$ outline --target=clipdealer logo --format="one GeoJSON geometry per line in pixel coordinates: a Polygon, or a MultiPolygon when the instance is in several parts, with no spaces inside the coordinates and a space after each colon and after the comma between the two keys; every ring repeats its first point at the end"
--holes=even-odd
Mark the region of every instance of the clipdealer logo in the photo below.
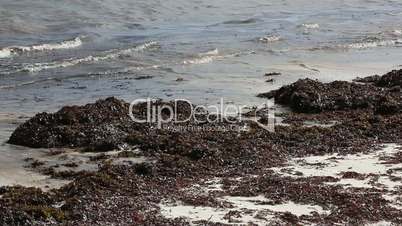
{"type": "MultiPolygon", "coordinates": [[[[252,110],[245,105],[225,104],[224,98],[221,98],[219,104],[205,105],[193,105],[188,99],[176,99],[168,103],[159,102],[155,99],[148,98],[144,99],[136,99],[130,103],[129,111],[129,115],[132,120],[137,123],[147,123],[156,125],[156,128],[161,129],[165,128],[164,125],[170,125],[169,129],[174,125],[180,126],[181,129],[186,129],[183,125],[187,122],[193,122],[193,125],[210,125],[220,123],[225,125],[233,129],[233,125],[254,123],[264,129],[271,132],[275,132],[275,106],[273,102],[268,101],[258,106],[253,107],[252,110]],[[139,104],[145,104],[146,113],[140,117],[133,113],[135,108],[139,104]],[[182,107],[185,103],[189,108],[188,114],[184,116],[178,114],[180,105],[182,107]]],[[[196,128],[186,128],[188,129],[194,130],[196,128]]],[[[218,127],[212,127],[216,129],[218,127]]]]}

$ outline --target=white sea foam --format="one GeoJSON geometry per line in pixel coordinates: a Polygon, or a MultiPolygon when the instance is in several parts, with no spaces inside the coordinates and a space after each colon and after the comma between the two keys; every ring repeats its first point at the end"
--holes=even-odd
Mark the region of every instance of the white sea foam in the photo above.
{"type": "Polygon", "coordinates": [[[218,55],[219,54],[219,50],[217,49],[213,49],[215,50],[211,50],[204,53],[201,53],[198,55],[203,56],[211,56],[218,55]]]}
{"type": "Polygon", "coordinates": [[[95,62],[109,60],[124,56],[127,56],[143,51],[148,48],[157,44],[156,42],[148,42],[143,44],[142,44],[135,47],[121,50],[112,51],[108,51],[108,53],[104,55],[94,56],[89,56],[82,58],[74,59],[74,58],[61,61],[42,63],[27,64],[23,65],[22,69],[18,70],[19,71],[38,72],[44,70],[69,67],[83,63],[95,62]]]}
{"type": "Polygon", "coordinates": [[[392,35],[393,34],[397,36],[401,36],[402,34],[402,30],[397,29],[397,30],[392,31],[392,35]]]}
{"type": "MultiPolygon", "coordinates": [[[[389,47],[402,45],[402,38],[394,39],[383,40],[378,38],[368,38],[352,43],[347,44],[331,45],[327,45],[315,47],[309,49],[310,51],[323,50],[335,50],[339,49],[343,50],[358,49],[356,50],[363,49],[368,49],[382,47],[389,47]]],[[[402,37],[402,32],[401,35],[402,37]]]]}
{"type": "Polygon", "coordinates": [[[47,44],[36,45],[29,47],[22,47],[20,48],[24,51],[47,51],[63,49],[67,49],[76,48],[82,45],[82,40],[79,38],[81,37],[77,37],[71,40],[67,40],[59,43],[47,44]]]}
{"type": "Polygon", "coordinates": [[[315,23],[303,23],[301,26],[308,29],[318,29],[320,27],[319,24],[315,23]]]}
{"type": "Polygon", "coordinates": [[[228,57],[232,57],[240,55],[238,54],[240,53],[231,54],[221,55],[218,49],[213,49],[215,50],[208,51],[204,53],[199,53],[198,56],[191,59],[184,60],[183,63],[184,65],[199,64],[205,64],[213,62],[214,60],[227,58],[228,57]]]}
{"type": "Polygon", "coordinates": [[[11,57],[12,53],[11,49],[7,48],[3,48],[5,49],[0,49],[0,58],[6,58],[11,57]]]}
{"type": "Polygon", "coordinates": [[[76,37],[76,38],[58,43],[54,43],[44,44],[29,46],[16,46],[6,47],[2,49],[0,49],[0,58],[5,58],[20,54],[25,52],[38,51],[50,51],[54,50],[67,49],[76,48],[82,45],[82,41],[80,37],[76,37]]]}
{"type": "Polygon", "coordinates": [[[268,43],[279,41],[281,40],[281,37],[279,36],[273,35],[269,35],[264,37],[259,38],[259,41],[263,42],[268,43]]]}
{"type": "Polygon", "coordinates": [[[204,64],[212,62],[215,59],[219,57],[213,56],[204,56],[199,58],[188,60],[186,60],[182,63],[186,65],[191,64],[204,64]]]}
{"type": "Polygon", "coordinates": [[[392,46],[399,44],[402,44],[402,39],[390,40],[381,40],[375,39],[371,40],[370,39],[359,42],[358,42],[346,45],[341,47],[352,49],[363,49],[379,47],[392,46]]]}

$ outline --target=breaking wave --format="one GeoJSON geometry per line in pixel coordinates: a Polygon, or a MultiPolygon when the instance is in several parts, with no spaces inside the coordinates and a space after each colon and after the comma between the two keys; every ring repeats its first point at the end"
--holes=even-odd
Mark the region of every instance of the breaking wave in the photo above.
{"type": "Polygon", "coordinates": [[[198,54],[198,58],[197,56],[196,58],[183,61],[184,66],[185,65],[194,64],[204,64],[209,63],[215,60],[216,59],[222,58],[225,56],[220,56],[219,54],[219,50],[217,49],[213,49],[215,50],[207,51],[208,52],[198,54]]]}
{"type": "Polygon", "coordinates": [[[379,47],[392,46],[400,44],[402,44],[402,39],[390,40],[381,40],[377,38],[369,38],[359,42],[358,42],[342,46],[345,48],[354,49],[363,49],[379,47]]]}
{"type": "Polygon", "coordinates": [[[7,58],[12,56],[12,53],[10,49],[6,48],[2,49],[0,49],[0,58],[7,58]]]}
{"type": "Polygon", "coordinates": [[[16,46],[6,47],[2,49],[0,49],[0,58],[5,58],[10,57],[14,55],[18,55],[26,52],[37,51],[50,51],[54,50],[67,49],[76,48],[82,45],[82,41],[80,37],[76,37],[76,38],[58,43],[43,44],[30,46],[16,46]]]}
{"type": "Polygon", "coordinates": [[[241,55],[247,55],[255,53],[253,52],[255,51],[243,52],[231,53],[223,55],[221,54],[220,53],[218,49],[216,49],[203,53],[198,54],[198,57],[195,57],[191,59],[185,60],[183,62],[184,65],[199,64],[205,64],[213,62],[215,60],[225,59],[228,58],[237,57],[241,55]]]}
{"type": "Polygon", "coordinates": [[[261,42],[268,43],[279,41],[281,40],[281,37],[276,35],[269,35],[259,38],[260,43],[261,42]]]}
{"type": "Polygon", "coordinates": [[[110,51],[104,55],[92,56],[88,56],[83,58],[73,59],[75,58],[65,60],[45,63],[23,64],[23,67],[15,71],[9,72],[8,74],[24,71],[25,72],[38,72],[43,70],[61,68],[69,67],[83,63],[95,62],[109,60],[114,59],[120,57],[133,55],[131,54],[135,53],[140,52],[152,46],[158,45],[156,42],[149,42],[142,44],[132,48],[114,51],[110,51]]]}
{"type": "Polygon", "coordinates": [[[329,50],[338,50],[363,49],[367,49],[381,47],[397,46],[402,45],[402,39],[397,39],[385,40],[377,38],[367,38],[353,43],[345,44],[331,45],[327,45],[310,48],[309,49],[310,51],[329,50]]]}
{"type": "Polygon", "coordinates": [[[300,26],[308,29],[316,29],[320,28],[319,24],[315,23],[304,23],[300,26]]]}
{"type": "Polygon", "coordinates": [[[217,49],[213,49],[215,50],[211,50],[204,53],[200,53],[199,55],[201,56],[205,56],[218,55],[219,54],[219,50],[217,49]]]}
{"type": "Polygon", "coordinates": [[[399,29],[392,31],[392,35],[393,34],[396,36],[402,36],[402,30],[397,30],[399,29]]]}
{"type": "Polygon", "coordinates": [[[193,64],[204,64],[212,62],[216,59],[218,58],[222,58],[223,57],[215,56],[204,56],[204,57],[188,60],[186,60],[182,63],[186,65],[193,64]]]}

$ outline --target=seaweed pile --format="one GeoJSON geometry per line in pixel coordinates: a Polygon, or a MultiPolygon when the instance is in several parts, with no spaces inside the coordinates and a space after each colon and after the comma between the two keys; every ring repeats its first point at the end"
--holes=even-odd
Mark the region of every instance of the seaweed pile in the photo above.
{"type": "MultiPolygon", "coordinates": [[[[379,176],[386,176],[396,183],[401,182],[400,168],[395,168],[386,175],[364,175],[351,169],[347,172],[339,172],[341,176],[320,176],[286,175],[273,169],[289,165],[289,159],[336,154],[342,156],[353,154],[372,153],[381,148],[384,143],[402,144],[402,103],[400,91],[402,71],[394,71],[388,74],[359,79],[359,83],[349,82],[333,82],[328,84],[306,79],[259,96],[273,98],[276,102],[290,107],[294,111],[283,115],[287,125],[277,125],[274,132],[270,132],[251,122],[249,130],[241,131],[202,130],[194,131],[189,130],[181,131],[158,128],[151,124],[134,123],[128,116],[129,104],[113,97],[80,107],[65,107],[53,114],[41,113],[19,126],[11,136],[9,143],[33,147],[71,147],[98,153],[98,157],[91,159],[99,164],[99,170],[95,172],[77,172],[73,174],[52,174],[59,179],[68,176],[73,182],[63,187],[46,192],[31,188],[7,187],[0,189],[0,224],[17,225],[40,224],[74,224],[97,225],[113,224],[132,225],[223,225],[233,223],[253,225],[253,222],[233,221],[250,212],[233,211],[233,204],[222,197],[248,197],[263,196],[269,201],[268,205],[279,205],[290,202],[308,205],[318,205],[326,211],[297,215],[290,210],[282,212],[261,212],[254,216],[256,221],[263,219],[266,223],[299,225],[316,223],[321,225],[344,224],[363,224],[384,221],[402,225],[402,209],[383,195],[402,196],[402,186],[392,190],[386,187],[346,187],[336,183],[343,179],[355,179],[374,178],[372,183],[377,185],[379,176]],[[165,216],[160,204],[165,202],[200,207],[227,208],[226,222],[215,222],[208,219],[198,220],[165,216]],[[124,149],[119,155],[123,157],[140,155],[155,161],[127,164],[113,164],[106,152],[130,146],[141,151],[138,155],[124,149]],[[218,178],[221,188],[213,190],[203,190],[205,183],[218,178]],[[322,122],[337,121],[332,126],[319,126],[322,122]],[[305,121],[315,121],[317,125],[305,126],[305,121]]],[[[401,154],[397,152],[394,156],[389,156],[383,161],[396,166],[402,164],[401,154]]],[[[229,122],[199,124],[190,120],[185,126],[195,125],[211,128],[229,124],[229,122]]],[[[138,117],[143,117],[148,107],[144,104],[136,104],[133,111],[138,117]]],[[[176,113],[183,117],[189,114],[190,106],[182,103],[176,113]]],[[[159,101],[155,104],[173,104],[159,101]]],[[[244,122],[234,122],[242,127],[244,122]]]]}
{"type": "MultiPolygon", "coordinates": [[[[11,136],[8,143],[18,145],[36,148],[69,147],[72,148],[87,148],[96,151],[106,151],[116,149],[119,145],[123,143],[128,135],[135,132],[140,132],[147,128],[143,124],[134,122],[129,115],[129,103],[112,97],[83,106],[67,106],[55,113],[42,113],[38,114],[17,128],[11,136]]],[[[146,117],[146,103],[142,103],[133,107],[133,114],[140,119],[146,117]]],[[[182,102],[178,102],[181,107],[175,114],[179,117],[185,117],[191,107],[182,102]]],[[[160,101],[154,101],[152,106],[164,104],[160,101]]],[[[171,105],[174,103],[165,103],[171,105]]]]}
{"type": "Polygon", "coordinates": [[[401,71],[394,71],[382,76],[376,76],[358,80],[356,81],[363,81],[369,84],[360,84],[343,81],[336,81],[329,83],[322,83],[318,81],[307,79],[300,80],[292,84],[267,93],[259,94],[259,97],[274,98],[277,103],[288,106],[294,111],[304,113],[318,113],[328,111],[345,110],[368,109],[374,110],[377,114],[393,114],[401,111],[402,107],[401,86],[401,71]]]}

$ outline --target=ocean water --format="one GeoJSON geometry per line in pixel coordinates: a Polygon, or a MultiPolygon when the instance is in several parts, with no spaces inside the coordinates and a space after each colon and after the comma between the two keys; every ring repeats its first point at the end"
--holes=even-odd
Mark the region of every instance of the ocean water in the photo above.
{"type": "MultiPolygon", "coordinates": [[[[256,105],[264,101],[254,96],[259,93],[271,90],[305,77],[316,78],[323,81],[350,80],[356,77],[382,73],[399,68],[402,62],[402,2],[395,0],[261,0],[239,1],[219,0],[215,1],[203,0],[89,0],[83,1],[29,0],[0,0],[0,115],[0,137],[3,144],[23,116],[31,116],[40,111],[54,111],[64,105],[87,103],[103,97],[114,96],[130,101],[141,97],[150,97],[166,99],[186,98],[197,104],[216,103],[221,97],[226,101],[248,106],[256,105]],[[266,83],[263,74],[274,71],[283,73],[272,83],[266,83]],[[140,79],[149,76],[153,78],[140,79]]],[[[2,144],[0,151],[11,153],[19,150],[14,147],[2,144]]]]}

